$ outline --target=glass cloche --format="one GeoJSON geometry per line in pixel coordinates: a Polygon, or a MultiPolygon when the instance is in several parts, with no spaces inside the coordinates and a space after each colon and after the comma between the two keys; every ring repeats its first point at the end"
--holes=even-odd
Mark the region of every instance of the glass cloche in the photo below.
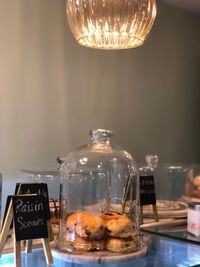
{"type": "Polygon", "coordinates": [[[146,155],[145,159],[146,161],[146,165],[142,164],[138,169],[139,169],[139,175],[150,175],[154,176],[155,187],[156,195],[157,200],[161,201],[176,201],[181,199],[184,192],[184,188],[186,179],[187,170],[187,166],[180,164],[160,163],[159,161],[159,157],[156,155],[146,155]]]}
{"type": "Polygon", "coordinates": [[[61,223],[58,248],[61,252],[80,254],[91,252],[94,256],[94,252],[101,252],[102,256],[115,253],[133,253],[142,249],[142,244],[139,232],[139,178],[136,165],[131,155],[119,147],[112,144],[112,132],[108,130],[100,129],[90,131],[90,139],[88,144],[76,149],[65,158],[61,160],[60,168],[61,176],[61,223]]]}

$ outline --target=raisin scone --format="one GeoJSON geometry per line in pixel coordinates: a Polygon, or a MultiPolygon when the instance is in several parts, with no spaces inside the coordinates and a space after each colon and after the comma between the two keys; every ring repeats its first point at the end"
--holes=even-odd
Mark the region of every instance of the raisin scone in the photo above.
{"type": "Polygon", "coordinates": [[[118,212],[114,211],[108,211],[110,212],[106,212],[100,215],[102,216],[100,216],[104,221],[106,224],[109,220],[121,218],[122,214],[118,212]]]}
{"type": "Polygon", "coordinates": [[[121,216],[115,219],[113,219],[109,220],[106,224],[106,230],[107,234],[109,237],[124,238],[131,238],[135,236],[134,226],[133,223],[128,217],[121,215],[121,216]]]}
{"type": "Polygon", "coordinates": [[[84,238],[90,240],[96,240],[101,239],[104,237],[105,233],[105,225],[103,219],[98,216],[95,215],[87,212],[76,212],[74,213],[68,217],[66,224],[67,231],[71,232],[75,232],[79,237],[84,238]]]}
{"type": "Polygon", "coordinates": [[[73,243],[73,246],[76,250],[81,251],[89,252],[90,251],[97,251],[104,250],[105,248],[105,241],[104,239],[100,240],[87,240],[83,238],[76,236],[73,243]]]}
{"type": "Polygon", "coordinates": [[[121,253],[133,251],[137,249],[137,245],[135,241],[132,239],[123,239],[113,238],[109,238],[106,243],[106,249],[112,252],[121,253]]]}

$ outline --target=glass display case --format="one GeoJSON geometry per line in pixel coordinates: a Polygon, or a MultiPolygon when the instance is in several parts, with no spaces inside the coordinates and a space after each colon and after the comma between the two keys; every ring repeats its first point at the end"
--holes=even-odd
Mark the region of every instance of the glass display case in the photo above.
{"type": "Polygon", "coordinates": [[[76,149],[65,158],[61,160],[60,170],[61,174],[61,224],[58,247],[60,252],[73,253],[84,253],[91,252],[93,253],[101,251],[102,255],[110,253],[126,253],[138,251],[142,248],[142,241],[139,232],[139,178],[137,169],[134,161],[130,154],[112,143],[112,132],[108,130],[100,129],[90,131],[90,139],[88,144],[76,149]]]}
{"type": "MultiPolygon", "coordinates": [[[[138,258],[132,261],[125,261],[124,263],[110,264],[103,264],[99,263],[91,264],[77,264],[73,262],[68,262],[63,259],[63,257],[58,258],[54,257],[54,263],[49,266],[54,267],[97,267],[101,266],[108,267],[168,267],[180,266],[178,267],[200,266],[200,247],[198,243],[194,244],[185,240],[180,241],[175,238],[167,238],[163,236],[157,234],[152,236],[152,242],[150,247],[146,256],[138,258]]],[[[25,252],[21,252],[22,262],[22,266],[34,267],[36,266],[43,267],[47,266],[45,258],[43,249],[39,248],[40,249],[33,249],[32,253],[27,255],[25,252]]],[[[14,266],[14,260],[13,253],[6,253],[1,256],[0,261],[0,266],[9,267],[14,266]]]]}

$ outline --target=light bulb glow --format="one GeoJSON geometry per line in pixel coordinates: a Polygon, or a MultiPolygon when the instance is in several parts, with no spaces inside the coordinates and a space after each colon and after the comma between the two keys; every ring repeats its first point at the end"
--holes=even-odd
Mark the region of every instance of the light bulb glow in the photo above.
{"type": "Polygon", "coordinates": [[[153,25],[156,15],[156,0],[66,0],[66,9],[67,19],[71,30],[75,38],[78,42],[80,44],[87,47],[103,49],[122,49],[138,47],[142,45],[146,39],[153,25]]]}

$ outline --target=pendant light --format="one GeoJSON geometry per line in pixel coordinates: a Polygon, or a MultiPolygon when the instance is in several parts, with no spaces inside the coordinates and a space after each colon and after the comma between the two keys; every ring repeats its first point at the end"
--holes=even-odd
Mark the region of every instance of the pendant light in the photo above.
{"type": "Polygon", "coordinates": [[[79,44],[88,47],[102,49],[121,49],[132,48],[140,46],[143,44],[153,25],[156,15],[156,0],[66,0],[66,9],[67,19],[71,30],[75,38],[79,44]]]}

